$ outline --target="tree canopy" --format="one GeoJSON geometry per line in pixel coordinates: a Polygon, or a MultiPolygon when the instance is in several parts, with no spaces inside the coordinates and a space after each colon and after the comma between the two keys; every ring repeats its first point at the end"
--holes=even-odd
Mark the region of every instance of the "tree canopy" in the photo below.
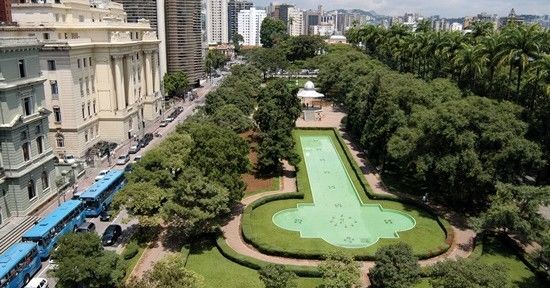
{"type": "Polygon", "coordinates": [[[193,272],[186,269],[184,265],[185,261],[184,257],[180,255],[170,255],[155,264],[151,270],[147,271],[141,279],[133,279],[124,287],[129,288],[200,288],[205,287],[203,277],[193,272]]]}
{"type": "Polygon", "coordinates": [[[258,271],[260,279],[266,288],[293,288],[297,287],[295,281],[297,277],[294,273],[289,271],[282,265],[269,264],[263,267],[258,271]]]}
{"type": "Polygon", "coordinates": [[[375,258],[376,258],[375,265],[369,272],[369,277],[374,288],[375,287],[381,287],[404,288],[411,287],[420,280],[420,268],[417,258],[413,256],[412,250],[408,245],[401,243],[393,245],[380,248],[376,253],[375,258]]]}
{"type": "Polygon", "coordinates": [[[163,82],[164,91],[167,95],[172,96],[184,97],[185,93],[189,86],[189,81],[187,75],[181,71],[177,71],[179,72],[167,73],[164,75],[163,82]]]}
{"type": "Polygon", "coordinates": [[[323,262],[319,265],[322,275],[324,288],[343,288],[356,287],[360,281],[360,274],[359,265],[349,256],[341,254],[329,254],[323,262]]]}
{"type": "Polygon", "coordinates": [[[262,22],[260,30],[260,42],[264,48],[270,48],[281,41],[288,37],[286,24],[282,20],[271,17],[266,17],[262,22]]]}
{"type": "Polygon", "coordinates": [[[460,260],[442,261],[429,268],[430,284],[435,288],[479,288],[483,287],[492,288],[501,288],[508,287],[508,271],[504,265],[497,263],[490,265],[477,260],[459,259],[460,260]]]}

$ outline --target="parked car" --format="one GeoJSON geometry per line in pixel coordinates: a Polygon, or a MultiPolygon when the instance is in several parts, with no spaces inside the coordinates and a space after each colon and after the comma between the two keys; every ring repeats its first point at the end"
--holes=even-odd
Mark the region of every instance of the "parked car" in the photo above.
{"type": "Polygon", "coordinates": [[[101,170],[97,176],[95,177],[95,181],[98,181],[102,179],[109,171],[110,170],[101,170]]]}
{"type": "Polygon", "coordinates": [[[138,152],[141,148],[141,144],[139,142],[131,146],[128,152],[130,154],[134,154],[138,152]]]}
{"type": "Polygon", "coordinates": [[[127,155],[122,155],[117,158],[116,163],[118,165],[124,165],[129,162],[130,159],[129,155],[125,154],[127,155]]]}
{"type": "Polygon", "coordinates": [[[169,116],[170,117],[165,118],[165,121],[171,122],[175,119],[174,118],[169,116]]]}
{"type": "Polygon", "coordinates": [[[95,232],[95,224],[91,222],[85,222],[79,226],[76,230],[76,232],[85,232],[90,233],[95,232]]]}
{"type": "Polygon", "coordinates": [[[139,154],[134,157],[134,162],[139,162],[141,160],[142,156],[143,155],[139,154]]]}
{"type": "Polygon", "coordinates": [[[26,288],[49,288],[47,279],[43,278],[33,278],[33,279],[29,281],[25,287],[26,288]]]}
{"type": "Polygon", "coordinates": [[[159,126],[162,127],[166,127],[170,121],[167,121],[166,119],[161,121],[159,126]]]}
{"type": "Polygon", "coordinates": [[[65,163],[70,164],[74,164],[76,161],[76,157],[75,159],[74,155],[65,155],[64,160],[65,163]]]}
{"type": "Polygon", "coordinates": [[[120,236],[122,233],[122,229],[120,225],[114,224],[110,224],[106,229],[102,236],[102,244],[105,246],[109,246],[115,244],[117,240],[120,236]]]}
{"type": "Polygon", "coordinates": [[[129,164],[125,166],[124,171],[130,173],[132,170],[132,163],[129,163],[129,164]]]}
{"type": "Polygon", "coordinates": [[[105,222],[109,221],[111,219],[111,215],[109,214],[107,210],[103,210],[100,214],[99,216],[100,220],[100,221],[105,222]]]}
{"type": "Polygon", "coordinates": [[[153,134],[151,133],[146,133],[142,139],[141,142],[142,140],[142,147],[146,147],[150,142],[151,141],[153,140],[153,134]]]}

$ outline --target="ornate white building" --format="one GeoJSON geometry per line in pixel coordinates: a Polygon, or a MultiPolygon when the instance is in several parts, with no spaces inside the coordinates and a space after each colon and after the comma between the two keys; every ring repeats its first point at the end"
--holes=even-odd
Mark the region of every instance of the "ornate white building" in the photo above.
{"type": "Polygon", "coordinates": [[[136,23],[127,23],[125,13],[121,4],[103,0],[43,0],[39,1],[23,0],[27,3],[14,3],[12,7],[13,19],[19,25],[11,27],[0,27],[0,33],[6,35],[23,36],[34,36],[44,43],[40,53],[40,66],[43,76],[47,79],[44,84],[47,109],[53,112],[49,117],[49,137],[55,153],[60,157],[67,154],[82,158],[88,149],[100,140],[113,141],[119,143],[135,135],[142,136],[145,127],[159,118],[163,109],[163,98],[160,92],[159,49],[159,41],[148,20],[141,20],[136,23]]]}
{"type": "Polygon", "coordinates": [[[243,36],[244,41],[243,43],[244,45],[259,46],[261,45],[260,40],[260,31],[261,25],[263,21],[266,16],[266,10],[258,10],[252,7],[248,10],[243,10],[239,11],[238,16],[238,33],[243,36]]]}

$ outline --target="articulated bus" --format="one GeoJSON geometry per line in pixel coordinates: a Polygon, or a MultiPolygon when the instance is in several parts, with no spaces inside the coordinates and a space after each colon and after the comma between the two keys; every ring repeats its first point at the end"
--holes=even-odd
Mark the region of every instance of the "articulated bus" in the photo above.
{"type": "Polygon", "coordinates": [[[62,204],[41,220],[29,230],[23,234],[22,239],[23,242],[35,242],[38,246],[38,252],[41,259],[47,259],[57,243],[60,237],[73,231],[85,221],[84,204],[79,200],[68,200],[62,204]]]}
{"type": "Polygon", "coordinates": [[[13,245],[0,256],[0,288],[20,288],[27,284],[30,280],[41,268],[41,262],[38,253],[38,248],[36,243],[26,242],[28,243],[17,243],[13,245]]]}
{"type": "Polygon", "coordinates": [[[102,179],[96,182],[90,187],[83,192],[80,196],[80,199],[84,202],[85,208],[85,215],[88,217],[96,217],[111,204],[114,196],[126,183],[124,176],[124,171],[120,170],[110,170],[102,179]]]}

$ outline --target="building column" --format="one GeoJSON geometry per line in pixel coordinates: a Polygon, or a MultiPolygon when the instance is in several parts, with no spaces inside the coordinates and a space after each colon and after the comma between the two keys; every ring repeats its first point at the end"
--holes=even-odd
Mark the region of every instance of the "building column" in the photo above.
{"type": "Polygon", "coordinates": [[[146,87],[146,95],[149,96],[153,94],[153,81],[154,73],[155,73],[152,69],[151,63],[152,61],[152,51],[145,51],[145,67],[146,87]]]}
{"type": "Polygon", "coordinates": [[[125,87],[123,71],[123,55],[113,55],[112,57],[114,58],[115,62],[115,81],[117,105],[117,110],[122,110],[126,107],[125,104],[125,87]]]}
{"type": "Polygon", "coordinates": [[[154,77],[154,86],[153,93],[159,91],[160,91],[160,75],[158,57],[158,51],[155,51],[152,56],[153,61],[154,77]]]}
{"type": "Polygon", "coordinates": [[[134,77],[134,70],[133,72],[131,57],[134,57],[129,55],[125,55],[125,68],[126,74],[125,72],[126,80],[126,90],[127,96],[126,98],[127,102],[127,106],[131,106],[135,101],[135,97],[134,90],[135,86],[134,77]]]}

